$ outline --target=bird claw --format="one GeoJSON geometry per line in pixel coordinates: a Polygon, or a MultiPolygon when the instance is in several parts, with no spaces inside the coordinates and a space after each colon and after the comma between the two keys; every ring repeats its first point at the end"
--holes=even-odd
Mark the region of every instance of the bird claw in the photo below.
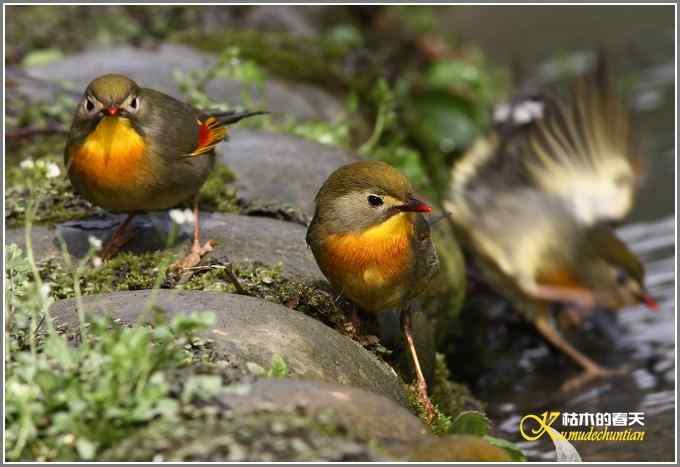
{"type": "Polygon", "coordinates": [[[172,270],[179,270],[188,269],[197,266],[205,255],[214,249],[216,244],[215,240],[208,240],[205,244],[201,246],[200,243],[194,243],[191,251],[188,255],[172,264],[170,268],[172,270]]]}
{"type": "Polygon", "coordinates": [[[580,389],[598,379],[603,379],[624,374],[627,372],[628,368],[624,366],[617,368],[606,368],[599,366],[593,368],[587,369],[581,373],[575,376],[570,378],[562,384],[561,389],[562,392],[571,392],[580,389]]]}

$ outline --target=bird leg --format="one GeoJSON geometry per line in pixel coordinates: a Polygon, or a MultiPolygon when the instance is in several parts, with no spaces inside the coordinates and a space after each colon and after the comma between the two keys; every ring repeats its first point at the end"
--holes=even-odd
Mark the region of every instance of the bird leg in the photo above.
{"type": "Polygon", "coordinates": [[[174,263],[171,267],[171,269],[186,269],[194,267],[199,264],[203,256],[212,251],[215,245],[215,240],[208,240],[205,244],[201,245],[201,237],[198,200],[198,195],[196,195],[194,199],[194,237],[192,247],[190,253],[182,259],[174,263]]]}
{"type": "Polygon", "coordinates": [[[545,339],[564,353],[583,368],[583,372],[575,377],[570,378],[562,384],[561,390],[566,392],[578,389],[584,385],[596,379],[603,378],[623,373],[626,368],[611,369],[603,367],[579,351],[564,339],[545,317],[540,317],[534,320],[534,324],[537,330],[543,335],[545,339]]]}
{"type": "Polygon", "coordinates": [[[416,388],[418,399],[422,406],[425,412],[426,421],[429,423],[435,418],[435,411],[434,406],[430,400],[427,393],[427,384],[422,371],[417,354],[412,334],[411,313],[411,308],[409,304],[402,307],[400,318],[402,331],[415,368],[416,378],[416,388]]]}
{"type": "Polygon", "coordinates": [[[123,246],[133,237],[133,232],[128,229],[128,227],[136,213],[129,213],[123,223],[119,225],[105,244],[99,255],[103,260],[107,260],[114,256],[120,249],[123,246]]]}
{"type": "Polygon", "coordinates": [[[361,329],[361,324],[358,312],[356,305],[355,306],[352,302],[350,311],[346,321],[343,326],[348,335],[353,338],[359,338],[361,329]]]}

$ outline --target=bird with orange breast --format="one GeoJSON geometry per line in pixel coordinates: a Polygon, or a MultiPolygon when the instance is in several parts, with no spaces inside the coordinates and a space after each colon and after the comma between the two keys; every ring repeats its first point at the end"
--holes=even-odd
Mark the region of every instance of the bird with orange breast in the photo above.
{"type": "Polygon", "coordinates": [[[307,232],[307,241],[320,268],[336,291],[368,312],[378,312],[395,307],[401,308],[401,327],[415,368],[418,397],[429,420],[434,417],[434,408],[427,394],[427,385],[420,366],[411,331],[411,301],[424,292],[440,266],[430,233],[430,227],[422,214],[432,211],[431,207],[414,197],[412,186],[402,174],[388,164],[377,161],[361,161],[341,167],[331,174],[317,193],[315,214],[307,232]]]}
{"type": "Polygon", "coordinates": [[[621,222],[632,208],[642,162],[634,145],[630,118],[607,75],[604,62],[601,58],[594,71],[576,81],[566,96],[547,93],[522,99],[496,110],[496,129],[477,141],[453,167],[449,193],[444,205],[451,212],[457,235],[469,257],[480,273],[480,279],[510,301],[549,343],[561,350],[583,369],[582,373],[563,382],[563,390],[575,389],[592,380],[619,373],[619,369],[607,369],[576,348],[564,338],[552,318],[556,316],[578,324],[597,307],[615,310],[640,303],[656,310],[657,304],[645,289],[645,270],[641,261],[615,233],[613,226],[621,222]]]}
{"type": "Polygon", "coordinates": [[[115,254],[131,236],[127,229],[133,217],[141,211],[168,209],[193,198],[195,220],[193,245],[190,254],[175,265],[183,268],[195,266],[205,254],[212,249],[213,241],[201,244],[197,194],[215,163],[215,147],[229,136],[226,126],[245,118],[267,112],[233,112],[206,113],[153,89],[143,88],[127,77],[119,74],[107,74],[94,79],[87,87],[74,115],[64,155],[68,175],[75,190],[93,204],[112,211],[128,213],[127,218],[115,231],[104,247],[101,255],[105,260],[115,254]]]}

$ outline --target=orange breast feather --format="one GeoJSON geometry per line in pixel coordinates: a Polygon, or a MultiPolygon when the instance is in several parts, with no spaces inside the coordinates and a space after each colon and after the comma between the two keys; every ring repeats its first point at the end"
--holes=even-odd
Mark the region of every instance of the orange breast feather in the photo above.
{"type": "Polygon", "coordinates": [[[400,298],[402,290],[397,290],[410,266],[412,260],[411,241],[413,233],[413,215],[409,213],[403,213],[393,216],[382,224],[360,233],[329,235],[324,242],[324,271],[338,289],[342,289],[344,295],[369,309],[378,308],[400,298]]]}
{"type": "Polygon", "coordinates": [[[88,190],[95,192],[102,189],[108,191],[122,191],[131,190],[144,184],[144,180],[151,170],[148,159],[145,155],[146,146],[144,140],[135,130],[127,119],[114,117],[104,117],[93,132],[85,139],[84,143],[71,154],[70,170],[77,176],[81,177],[88,190]]]}

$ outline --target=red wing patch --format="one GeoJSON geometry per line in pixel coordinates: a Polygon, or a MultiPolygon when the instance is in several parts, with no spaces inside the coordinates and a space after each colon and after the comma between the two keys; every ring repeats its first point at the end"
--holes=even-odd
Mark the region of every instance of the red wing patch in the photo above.
{"type": "Polygon", "coordinates": [[[197,120],[199,127],[199,137],[197,147],[190,155],[195,156],[203,154],[213,149],[218,144],[225,139],[227,132],[227,128],[221,124],[218,120],[213,117],[209,117],[204,121],[197,120]]]}

